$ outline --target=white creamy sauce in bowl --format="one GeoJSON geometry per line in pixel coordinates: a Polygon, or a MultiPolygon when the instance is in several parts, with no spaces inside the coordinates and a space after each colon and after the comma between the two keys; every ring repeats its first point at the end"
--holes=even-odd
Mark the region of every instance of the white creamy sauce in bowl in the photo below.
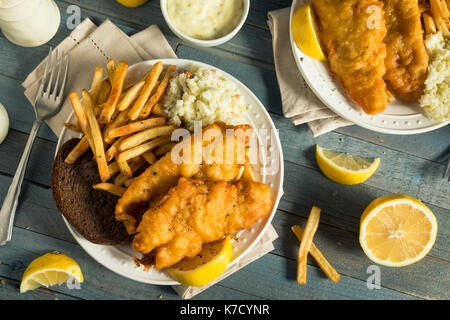
{"type": "Polygon", "coordinates": [[[230,33],[239,23],[242,17],[244,9],[244,4],[243,0],[167,0],[167,10],[171,21],[179,31],[193,38],[204,40],[218,39],[230,33]]]}

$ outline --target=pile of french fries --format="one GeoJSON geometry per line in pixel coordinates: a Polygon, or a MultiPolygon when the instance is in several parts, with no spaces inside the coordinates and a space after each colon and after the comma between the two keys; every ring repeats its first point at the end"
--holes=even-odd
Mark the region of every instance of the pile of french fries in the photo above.
{"type": "Polygon", "coordinates": [[[424,28],[426,34],[433,34],[439,31],[446,37],[450,37],[450,0],[423,0],[419,1],[420,11],[421,11],[424,28]]]}
{"type": "Polygon", "coordinates": [[[77,122],[63,124],[68,128],[84,135],[78,144],[65,159],[66,163],[72,164],[90,148],[97,163],[100,177],[102,182],[93,186],[93,188],[107,191],[119,196],[123,195],[127,188],[132,182],[136,172],[147,167],[171,150],[175,143],[171,141],[171,134],[177,127],[169,124],[161,107],[160,102],[171,78],[176,72],[176,67],[172,65],[167,66],[166,71],[161,61],[155,64],[143,79],[125,88],[124,84],[128,69],[128,62],[121,61],[115,64],[114,60],[110,60],[106,66],[108,76],[104,80],[104,68],[96,67],[90,90],[83,89],[81,93],[82,102],[76,92],[69,93],[69,97],[76,116],[77,122]]]}
{"type": "Polygon", "coordinates": [[[321,209],[315,206],[314,206],[311,211],[304,231],[297,225],[292,226],[291,229],[300,242],[297,266],[297,282],[302,285],[306,285],[307,265],[307,260],[308,252],[315,259],[321,269],[330,280],[337,283],[340,279],[340,276],[330,264],[312,241],[320,220],[320,215],[321,209]]]}

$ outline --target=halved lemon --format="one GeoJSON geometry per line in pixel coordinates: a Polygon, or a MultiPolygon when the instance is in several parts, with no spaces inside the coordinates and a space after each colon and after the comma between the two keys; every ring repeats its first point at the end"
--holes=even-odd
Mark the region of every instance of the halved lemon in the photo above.
{"type": "Polygon", "coordinates": [[[435,217],[431,210],[418,200],[409,196],[397,194],[382,197],[375,200],[366,208],[361,217],[360,232],[360,243],[365,253],[371,260],[378,264],[393,267],[399,267],[409,265],[422,259],[431,249],[435,241],[437,233],[437,222],[435,217]]]}
{"type": "Polygon", "coordinates": [[[327,60],[320,45],[320,42],[318,34],[318,30],[316,21],[315,16],[310,3],[304,5],[297,9],[292,18],[291,27],[292,35],[295,42],[299,49],[305,54],[310,57],[321,61],[325,61],[327,60]]]}
{"type": "Polygon", "coordinates": [[[116,0],[116,1],[125,6],[130,7],[137,7],[146,3],[149,0],[116,0]]]}
{"type": "Polygon", "coordinates": [[[317,145],[316,148],[316,160],[322,172],[331,180],[341,184],[352,185],[361,183],[370,178],[377,169],[380,163],[380,158],[366,158],[333,151],[321,147],[317,145]]]}
{"type": "Polygon", "coordinates": [[[187,286],[203,286],[209,283],[221,275],[226,269],[232,257],[232,246],[230,237],[228,236],[221,240],[204,244],[201,252],[193,258],[186,258],[166,270],[173,279],[187,286]]]}
{"type": "Polygon", "coordinates": [[[32,261],[25,271],[21,281],[20,290],[21,293],[31,290],[33,290],[41,286],[47,287],[66,282],[71,275],[79,283],[83,282],[83,276],[80,268],[76,261],[64,254],[57,252],[52,252],[39,257],[32,261]]]}

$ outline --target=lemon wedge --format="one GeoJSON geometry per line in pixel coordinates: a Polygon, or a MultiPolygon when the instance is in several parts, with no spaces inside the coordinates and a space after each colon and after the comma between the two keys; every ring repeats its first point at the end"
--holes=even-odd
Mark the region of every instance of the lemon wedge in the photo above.
{"type": "Polygon", "coordinates": [[[186,258],[166,270],[173,279],[187,286],[203,286],[209,283],[221,275],[226,269],[232,257],[232,246],[230,237],[228,236],[221,240],[204,244],[201,252],[193,258],[186,258]]]}
{"type": "Polygon", "coordinates": [[[341,184],[351,185],[361,183],[370,178],[377,169],[380,162],[380,158],[365,158],[337,152],[323,148],[317,145],[316,148],[316,160],[320,168],[326,177],[327,177],[331,180],[341,184]]]}
{"type": "Polygon", "coordinates": [[[147,0],[115,0],[119,3],[127,7],[137,7],[142,5],[149,1],[147,0]]]}
{"type": "Polygon", "coordinates": [[[375,200],[366,208],[361,217],[360,232],[360,243],[368,258],[378,264],[393,267],[399,267],[409,265],[422,259],[431,249],[435,241],[437,233],[437,221],[431,210],[418,200],[405,195],[396,194],[382,197],[375,200]]]}
{"type": "Polygon", "coordinates": [[[297,9],[292,18],[291,27],[293,38],[296,44],[301,51],[308,56],[314,59],[322,61],[326,61],[327,60],[320,45],[318,34],[318,30],[316,21],[315,16],[310,3],[304,5],[297,9]]]}
{"type": "Polygon", "coordinates": [[[51,252],[53,253],[48,253],[41,256],[32,261],[25,271],[21,281],[20,290],[21,293],[25,293],[26,291],[33,290],[41,286],[47,287],[64,283],[71,275],[79,283],[83,282],[83,276],[80,268],[76,261],[64,254],[57,252],[51,252]]]}

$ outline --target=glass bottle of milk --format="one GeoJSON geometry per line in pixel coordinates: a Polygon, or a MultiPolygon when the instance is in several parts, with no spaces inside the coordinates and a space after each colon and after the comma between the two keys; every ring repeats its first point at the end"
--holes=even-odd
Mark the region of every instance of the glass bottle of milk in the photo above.
{"type": "Polygon", "coordinates": [[[58,8],[53,0],[0,0],[0,28],[7,39],[18,45],[26,47],[33,47],[41,45],[49,41],[57,32],[60,22],[60,13],[58,8]]]}

